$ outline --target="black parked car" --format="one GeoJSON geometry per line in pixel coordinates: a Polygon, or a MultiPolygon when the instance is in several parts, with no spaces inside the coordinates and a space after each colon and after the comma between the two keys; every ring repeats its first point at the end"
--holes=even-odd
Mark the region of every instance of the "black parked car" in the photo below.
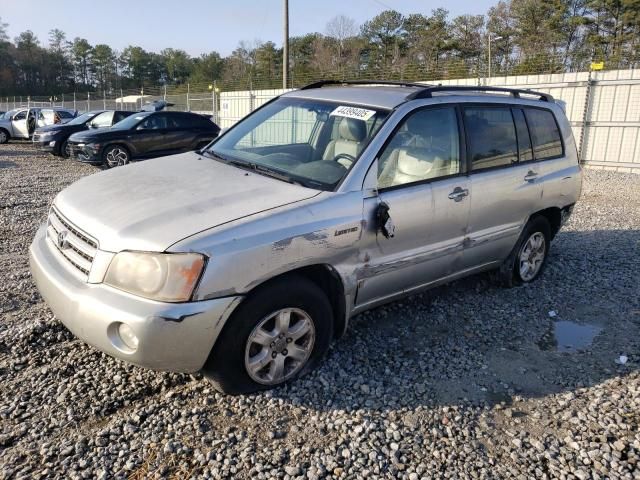
{"type": "Polygon", "coordinates": [[[85,113],[64,124],[54,124],[36,129],[32,138],[33,143],[38,146],[41,150],[47,151],[57,156],[68,158],[71,152],[69,148],[68,139],[74,133],[96,128],[109,127],[118,122],[131,115],[136,112],[104,110],[98,110],[85,113]]]}
{"type": "Polygon", "coordinates": [[[97,164],[103,163],[109,168],[126,164],[133,159],[149,158],[200,149],[209,143],[218,136],[220,129],[215,123],[195,113],[166,111],[157,112],[138,112],[108,129],[88,131],[75,134],[70,137],[69,144],[75,157],[80,161],[97,164]]]}

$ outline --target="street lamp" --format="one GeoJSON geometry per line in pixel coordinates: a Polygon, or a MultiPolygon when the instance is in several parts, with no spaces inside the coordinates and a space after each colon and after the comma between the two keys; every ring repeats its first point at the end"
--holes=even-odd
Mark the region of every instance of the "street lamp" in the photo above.
{"type": "Polygon", "coordinates": [[[492,60],[491,51],[491,47],[492,41],[497,41],[503,39],[503,37],[502,36],[498,36],[492,37],[491,33],[489,33],[488,36],[488,76],[490,79],[492,75],[491,72],[491,64],[492,60]]]}

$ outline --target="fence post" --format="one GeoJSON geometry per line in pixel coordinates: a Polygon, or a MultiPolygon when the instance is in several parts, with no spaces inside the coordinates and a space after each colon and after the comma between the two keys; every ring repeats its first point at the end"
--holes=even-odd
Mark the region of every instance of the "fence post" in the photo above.
{"type": "Polygon", "coordinates": [[[187,95],[186,99],[187,103],[187,111],[190,111],[190,85],[188,82],[187,87],[187,95]]]}
{"type": "Polygon", "coordinates": [[[73,109],[77,111],[76,97],[76,93],[74,90],[73,97],[73,109]]]}
{"type": "Polygon", "coordinates": [[[121,110],[124,110],[124,103],[123,92],[122,87],[120,90],[121,110]]]}
{"type": "Polygon", "coordinates": [[[590,68],[588,78],[582,120],[582,125],[579,142],[578,153],[579,162],[583,165],[585,160],[584,157],[587,139],[587,131],[590,121],[592,106],[592,90],[595,82],[592,78],[592,71],[590,68]]]}
{"type": "Polygon", "coordinates": [[[65,106],[64,93],[61,94],[62,102],[62,108],[65,108],[65,106]]]}
{"type": "Polygon", "coordinates": [[[103,88],[103,108],[104,110],[108,109],[106,107],[106,92],[103,88]]]}
{"type": "Polygon", "coordinates": [[[13,99],[13,107],[15,110],[16,106],[16,98],[14,94],[13,99]]]}
{"type": "Polygon", "coordinates": [[[163,99],[166,103],[167,91],[167,87],[165,82],[164,87],[163,99]]]}
{"type": "Polygon", "coordinates": [[[217,99],[217,84],[215,80],[214,79],[213,85],[212,98],[213,106],[212,113],[214,120],[215,124],[219,124],[218,116],[217,99]]]}

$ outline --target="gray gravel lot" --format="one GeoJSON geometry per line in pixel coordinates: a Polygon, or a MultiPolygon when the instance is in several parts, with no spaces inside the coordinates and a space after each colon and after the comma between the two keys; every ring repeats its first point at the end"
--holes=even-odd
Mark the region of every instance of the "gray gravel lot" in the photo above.
{"type": "Polygon", "coordinates": [[[489,275],[479,275],[356,317],[345,337],[335,343],[321,368],[298,382],[269,393],[234,397],[221,396],[198,376],[158,373],[127,365],[102,354],[74,339],[53,317],[35,289],[28,270],[27,248],[54,195],[71,182],[99,169],[38,154],[27,142],[0,146],[0,478],[326,478],[640,478],[640,176],[587,170],[582,198],[570,222],[554,242],[547,270],[534,285],[506,290],[495,286],[489,275]],[[554,321],[570,321],[602,328],[590,346],[567,354],[555,351],[554,321]],[[622,353],[629,358],[624,366],[614,362],[622,353]]]}

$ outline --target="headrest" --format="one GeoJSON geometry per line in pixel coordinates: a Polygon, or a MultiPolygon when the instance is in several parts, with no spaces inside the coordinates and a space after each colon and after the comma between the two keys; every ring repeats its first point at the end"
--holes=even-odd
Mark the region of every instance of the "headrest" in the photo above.
{"type": "Polygon", "coordinates": [[[340,122],[339,127],[339,134],[342,139],[348,140],[356,142],[360,142],[364,140],[366,136],[366,124],[363,120],[348,118],[344,117],[340,122]]]}
{"type": "Polygon", "coordinates": [[[427,153],[424,149],[412,148],[403,148],[398,150],[397,167],[397,171],[403,174],[416,177],[426,178],[433,167],[434,158],[427,158],[427,153]]]}

